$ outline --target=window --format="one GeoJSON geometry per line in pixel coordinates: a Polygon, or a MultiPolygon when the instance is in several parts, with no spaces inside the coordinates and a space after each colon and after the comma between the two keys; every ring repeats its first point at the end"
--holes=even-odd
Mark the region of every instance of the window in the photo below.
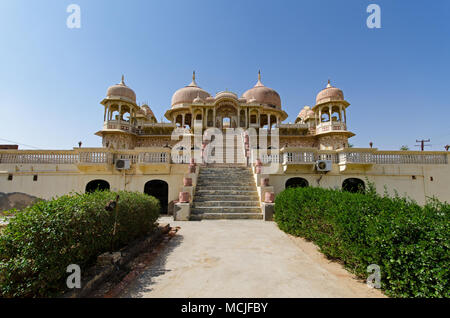
{"type": "Polygon", "coordinates": [[[38,175],[34,175],[33,177],[33,181],[37,181],[38,179],[38,175]]]}
{"type": "Polygon", "coordinates": [[[8,181],[12,181],[13,180],[13,176],[14,175],[10,174],[8,176],[8,181]]]}

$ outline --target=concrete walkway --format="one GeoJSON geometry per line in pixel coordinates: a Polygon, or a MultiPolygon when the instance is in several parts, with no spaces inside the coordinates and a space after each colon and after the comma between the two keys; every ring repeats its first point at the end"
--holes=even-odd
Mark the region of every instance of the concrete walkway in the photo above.
{"type": "Polygon", "coordinates": [[[286,234],[279,229],[275,223],[256,220],[209,220],[185,222],[175,222],[170,218],[162,218],[159,222],[181,227],[176,236],[170,241],[163,251],[143,273],[140,277],[123,292],[122,297],[222,297],[226,298],[261,297],[384,297],[379,291],[370,288],[363,282],[358,281],[338,264],[325,259],[313,244],[286,234]]]}

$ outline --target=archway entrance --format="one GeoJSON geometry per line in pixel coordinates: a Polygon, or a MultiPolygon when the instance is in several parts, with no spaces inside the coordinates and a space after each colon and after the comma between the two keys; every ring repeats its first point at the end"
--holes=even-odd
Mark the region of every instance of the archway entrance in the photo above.
{"type": "Polygon", "coordinates": [[[365,184],[361,179],[355,178],[348,178],[343,181],[342,188],[345,192],[346,191],[354,193],[364,193],[365,191],[365,184]]]}
{"type": "Polygon", "coordinates": [[[229,117],[226,117],[222,118],[222,127],[223,129],[230,128],[231,128],[231,118],[229,117]]]}
{"type": "Polygon", "coordinates": [[[161,209],[160,213],[163,214],[167,214],[168,200],[168,183],[162,180],[151,180],[146,183],[144,187],[144,193],[153,196],[159,200],[160,201],[161,209]]]}
{"type": "Polygon", "coordinates": [[[96,191],[96,190],[103,191],[108,191],[110,190],[110,186],[108,182],[107,181],[98,179],[99,180],[93,180],[87,183],[85,190],[86,193],[90,193],[96,191]]]}
{"type": "Polygon", "coordinates": [[[309,185],[308,181],[306,179],[299,177],[295,177],[287,180],[285,184],[285,188],[298,187],[308,187],[309,185]]]}

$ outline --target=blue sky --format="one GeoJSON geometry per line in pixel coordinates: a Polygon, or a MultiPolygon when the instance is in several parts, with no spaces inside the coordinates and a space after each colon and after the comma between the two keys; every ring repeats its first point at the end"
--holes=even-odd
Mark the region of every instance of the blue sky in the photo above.
{"type": "Polygon", "coordinates": [[[20,148],[71,149],[80,139],[86,147],[101,146],[101,139],[93,134],[102,127],[103,109],[100,103],[108,86],[118,83],[123,73],[127,84],[135,90],[139,102],[147,101],[159,120],[170,106],[171,95],[179,88],[190,83],[192,70],[196,70],[198,84],[212,94],[225,89],[241,94],[256,83],[258,68],[262,73],[262,83],[279,91],[284,109],[292,123],[303,105],[312,105],[318,92],[325,87],[328,78],[344,92],[345,97],[351,104],[347,111],[348,128],[357,135],[349,140],[356,147],[367,147],[371,140],[378,149],[398,149],[402,144],[414,148],[416,138],[431,138],[432,150],[443,150],[443,146],[450,143],[450,79],[450,1],[442,0],[429,1],[329,0],[287,1],[237,0],[181,1],[55,0],[51,1],[3,0],[0,4],[0,108],[1,112],[0,143],[9,143],[4,139],[21,143],[20,148]],[[371,2],[381,6],[381,29],[370,29],[366,27],[367,7],[371,2]],[[81,6],[81,29],[68,29],[66,8],[71,2],[81,6]]]}

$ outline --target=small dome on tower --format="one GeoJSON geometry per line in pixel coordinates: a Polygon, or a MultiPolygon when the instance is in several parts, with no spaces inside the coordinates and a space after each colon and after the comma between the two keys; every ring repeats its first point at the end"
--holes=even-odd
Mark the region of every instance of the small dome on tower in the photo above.
{"type": "Polygon", "coordinates": [[[145,104],[141,106],[141,109],[146,116],[149,117],[155,117],[154,113],[152,111],[148,105],[146,104],[145,104]]]}
{"type": "Polygon", "coordinates": [[[173,94],[172,99],[172,107],[178,104],[185,103],[191,103],[198,97],[204,100],[205,99],[210,96],[210,94],[204,90],[199,87],[195,81],[195,70],[193,73],[193,77],[192,81],[189,85],[182,88],[178,90],[173,94]]]}
{"type": "Polygon", "coordinates": [[[330,84],[330,80],[328,80],[328,84],[327,84],[326,88],[319,92],[316,98],[316,105],[319,104],[331,101],[343,101],[344,99],[343,91],[338,88],[334,87],[330,84]]]}
{"type": "Polygon", "coordinates": [[[107,89],[106,97],[109,98],[123,98],[134,103],[136,103],[136,95],[134,91],[132,89],[125,85],[124,78],[123,74],[122,77],[121,83],[111,86],[107,89]]]}
{"type": "Polygon", "coordinates": [[[315,118],[315,114],[313,110],[312,110],[310,106],[305,106],[299,113],[295,121],[296,124],[299,121],[305,121],[309,119],[315,118]]]}
{"type": "Polygon", "coordinates": [[[274,90],[268,87],[264,86],[261,82],[261,75],[258,71],[258,80],[255,86],[244,93],[242,97],[253,103],[255,102],[263,104],[267,104],[275,107],[281,109],[281,99],[279,94],[274,90]]]}

